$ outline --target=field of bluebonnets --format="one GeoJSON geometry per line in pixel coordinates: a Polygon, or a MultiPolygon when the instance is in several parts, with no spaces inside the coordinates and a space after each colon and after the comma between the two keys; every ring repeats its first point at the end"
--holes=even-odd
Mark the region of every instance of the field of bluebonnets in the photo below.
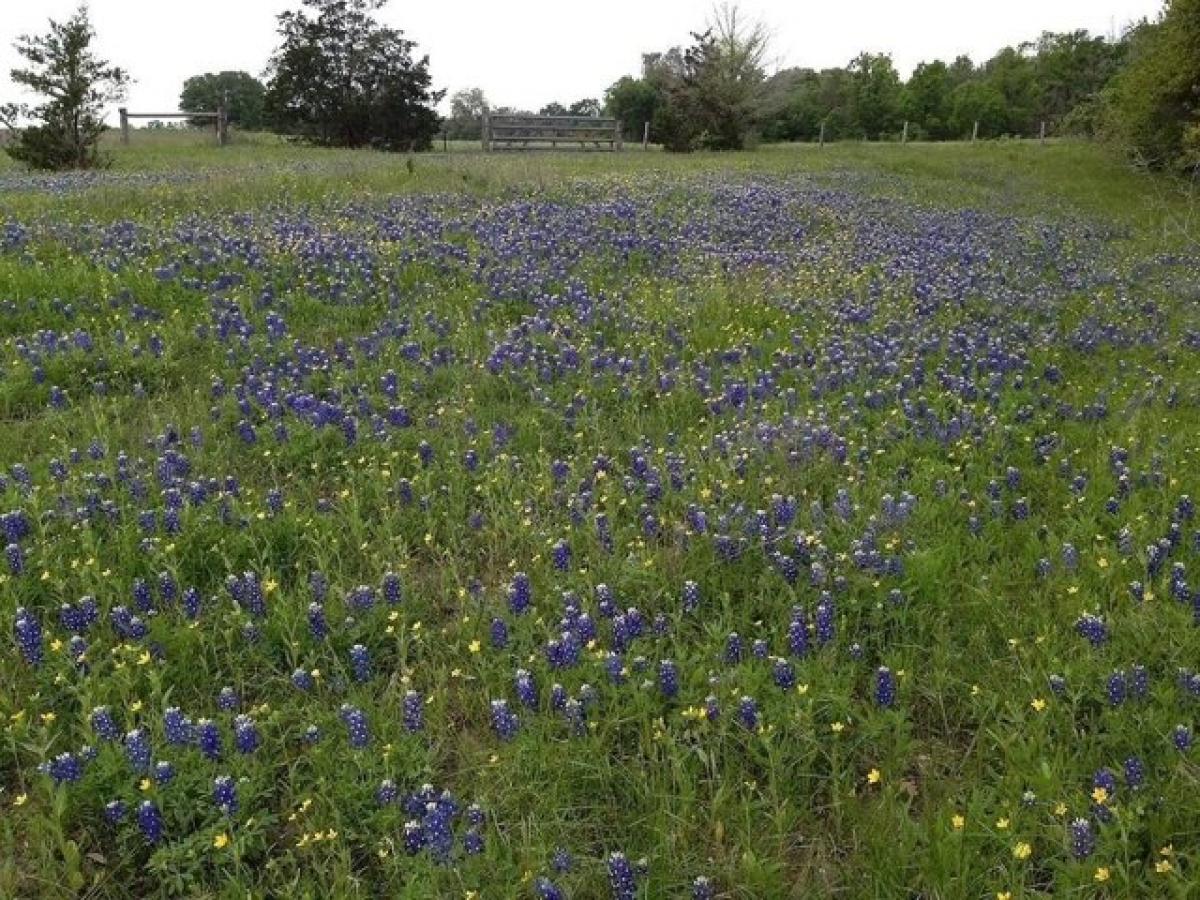
{"type": "Polygon", "coordinates": [[[3,896],[558,897],[1195,897],[1200,688],[1200,253],[1186,231],[1187,199],[1086,146],[801,148],[681,161],[647,155],[416,158],[250,147],[213,151],[154,145],[124,152],[108,174],[46,178],[0,173],[0,619],[0,892],[3,896]]]}

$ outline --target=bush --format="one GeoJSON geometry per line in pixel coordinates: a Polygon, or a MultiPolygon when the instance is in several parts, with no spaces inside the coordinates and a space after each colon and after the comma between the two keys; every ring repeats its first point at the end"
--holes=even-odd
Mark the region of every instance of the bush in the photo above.
{"type": "Polygon", "coordinates": [[[1117,77],[1109,93],[1110,126],[1115,135],[1127,145],[1139,160],[1151,168],[1196,168],[1195,135],[1200,122],[1200,0],[1171,0],[1162,18],[1157,24],[1143,26],[1133,37],[1130,60],[1127,66],[1117,77]]]}

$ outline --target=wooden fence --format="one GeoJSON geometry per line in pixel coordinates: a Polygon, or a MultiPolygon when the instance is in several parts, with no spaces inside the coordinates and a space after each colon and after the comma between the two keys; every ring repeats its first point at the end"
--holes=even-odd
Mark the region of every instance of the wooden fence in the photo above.
{"type": "Polygon", "coordinates": [[[556,149],[560,144],[569,145],[577,144],[579,149],[595,148],[616,151],[623,150],[623,141],[619,119],[583,116],[494,115],[484,111],[482,119],[482,145],[485,152],[503,149],[556,149]]]}
{"type": "Polygon", "coordinates": [[[223,104],[214,112],[181,112],[159,113],[138,113],[130,112],[124,107],[119,109],[122,144],[128,145],[130,141],[130,127],[129,120],[134,118],[155,120],[173,118],[208,119],[213,121],[218,145],[223,146],[228,143],[228,118],[226,109],[223,104]]]}

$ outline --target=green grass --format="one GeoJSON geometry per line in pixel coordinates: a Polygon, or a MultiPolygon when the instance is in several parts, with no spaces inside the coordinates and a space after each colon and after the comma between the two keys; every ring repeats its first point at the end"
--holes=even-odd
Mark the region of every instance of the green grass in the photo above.
{"type": "Polygon", "coordinates": [[[394,155],[308,148],[253,134],[219,149],[197,134],[137,132],[96,182],[29,181],[0,161],[0,248],[20,224],[31,238],[0,253],[0,505],[28,515],[23,574],[0,574],[0,897],[530,897],[545,874],[576,898],[608,896],[607,853],[647,859],[639,897],[685,897],[700,874],[724,897],[1193,897],[1198,763],[1170,744],[1175,725],[1196,725],[1196,702],[1176,679],[1200,654],[1191,608],[1170,599],[1170,563],[1198,571],[1190,521],[1162,574],[1146,578],[1146,548],[1165,534],[1182,494],[1196,497],[1198,267],[1187,185],[1135,172],[1101,145],[1069,142],[765,147],[750,154],[583,153],[394,155]],[[739,560],[724,563],[708,534],[774,503],[774,494],[796,496],[799,510],[783,550],[801,530],[829,577],[844,577],[832,644],[793,661],[797,686],[777,688],[771,661],[721,662],[730,631],[783,657],[793,604],[816,616],[809,566],[789,585],[754,539],[739,560]],[[408,793],[427,782],[487,811],[484,853],[445,865],[403,852],[404,809],[375,802],[383,778],[408,793]],[[202,592],[198,623],[163,601],[143,640],[117,637],[107,614],[162,571],[202,592]],[[603,658],[614,638],[594,599],[601,583],[670,631],[632,643],[624,685],[609,684],[603,658]],[[125,729],[144,726],[175,779],[146,783],[88,722],[103,704],[125,729]],[[357,442],[286,410],[287,441],[276,439],[264,384],[273,372],[282,408],[306,393],[358,416],[357,442]],[[545,659],[570,589],[599,627],[577,666],[554,670],[545,659]],[[220,723],[225,755],[218,763],[166,742],[160,719],[169,706],[220,723]],[[1120,784],[1088,859],[1071,854],[1069,820],[1092,814],[1093,775],[1112,768],[1120,784]],[[103,616],[88,633],[87,670],[73,663],[56,611],[89,594],[103,616]],[[225,577],[251,571],[270,587],[257,641],[243,633],[253,617],[230,601],[225,577]],[[234,752],[231,714],[215,704],[220,687],[234,687],[262,736],[254,754],[234,752]],[[88,743],[100,749],[79,783],[55,786],[37,765],[88,743]],[[581,736],[549,704],[551,683],[598,693],[581,736]],[[1110,706],[1105,679],[1140,662],[1153,676],[1146,700],[1110,706]],[[45,662],[30,667],[10,639],[21,606],[42,623],[45,662]],[[351,611],[349,591],[399,573],[404,601],[351,611]],[[209,499],[182,504],[179,531],[165,532],[166,491],[210,480],[209,499]],[[860,570],[851,557],[869,529],[902,572],[860,570]],[[310,572],[327,575],[329,638],[311,636],[310,572]],[[504,742],[490,728],[489,701],[501,696],[522,715],[520,734],[504,742]],[[148,846],[132,812],[147,797],[164,811],[166,839],[148,846]],[[349,702],[368,715],[371,746],[352,751],[338,709],[349,702]],[[532,577],[534,609],[511,615],[505,591],[518,570],[532,577]],[[1081,611],[1103,615],[1112,639],[1093,650],[1074,628],[1081,611]],[[210,799],[216,774],[237,778],[240,809],[226,817],[210,799]],[[541,695],[538,713],[519,707],[512,686],[517,667],[532,671],[541,695]],[[877,665],[898,673],[898,704],[886,710],[871,699],[877,665]],[[762,388],[742,408],[713,410],[716,398],[734,381],[762,388]],[[1127,450],[1131,489],[1115,513],[1114,446],[1127,450]],[[410,687],[424,697],[425,730],[406,731],[402,704],[410,687]],[[162,480],[171,429],[189,466],[177,483],[162,480]],[[882,503],[909,491],[918,501],[907,520],[880,521],[882,503]],[[662,698],[656,682],[660,658],[679,664],[679,697],[662,698]],[[375,438],[371,419],[404,405],[413,423],[375,438]],[[630,461],[638,447],[664,483],[656,501],[630,461]],[[348,653],[357,642],[370,649],[372,678],[355,682],[348,653]],[[1134,754],[1146,761],[1147,786],[1131,791],[1120,768],[1134,754]],[[762,728],[736,725],[740,697],[756,698],[762,728]],[[616,552],[607,552],[594,527],[597,509],[609,515],[616,552]],[[115,828],[102,815],[113,798],[128,803],[131,817],[115,828]],[[929,431],[934,419],[976,424],[944,440],[929,431]],[[702,587],[699,613],[680,609],[686,580],[702,587]],[[508,620],[510,646],[490,646],[492,617],[508,620]],[[822,426],[847,440],[843,457],[820,444],[822,426]],[[550,871],[555,847],[575,855],[573,872],[550,871]],[[988,491],[1018,469],[994,516],[988,491]],[[291,685],[294,669],[320,672],[310,692],[291,685]],[[721,702],[719,723],[695,715],[710,694],[721,702]],[[507,344],[523,349],[498,373],[488,366],[507,344]],[[573,550],[565,572],[551,564],[557,539],[573,550]],[[940,300],[933,312],[917,309],[923,280],[940,300]],[[1137,578],[1155,597],[1134,605],[1127,584],[1137,578]],[[915,404],[931,410],[921,428],[905,425],[915,404]],[[623,257],[628,236],[661,238],[623,257]],[[698,531],[688,508],[707,510],[709,532],[698,531]],[[157,513],[150,540],[138,523],[143,510],[157,513]],[[1076,570],[1061,563],[1066,543],[1080,552],[1076,570]],[[647,537],[643,503],[663,530],[647,537]],[[839,489],[854,508],[835,513],[839,489]]]}

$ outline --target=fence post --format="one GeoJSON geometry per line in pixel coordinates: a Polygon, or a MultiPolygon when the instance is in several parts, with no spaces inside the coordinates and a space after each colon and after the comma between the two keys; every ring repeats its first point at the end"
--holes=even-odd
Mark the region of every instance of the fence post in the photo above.
{"type": "Polygon", "coordinates": [[[906,119],[903,126],[902,139],[902,144],[907,144],[909,125],[909,123],[906,119]]]}
{"type": "Polygon", "coordinates": [[[979,127],[979,122],[976,120],[974,123],[971,141],[976,142],[978,137],[979,127]]]}
{"type": "Polygon", "coordinates": [[[128,113],[127,108],[121,107],[119,110],[121,134],[121,140],[123,145],[129,145],[130,139],[128,113]]]}
{"type": "Polygon", "coordinates": [[[646,121],[644,124],[642,144],[642,149],[647,151],[649,142],[650,130],[650,122],[646,121]]]}
{"type": "Polygon", "coordinates": [[[1040,129],[1039,142],[1044,145],[1046,136],[1046,124],[1044,120],[1040,123],[1040,129]]]}
{"type": "Polygon", "coordinates": [[[623,150],[623,137],[621,125],[621,121],[618,117],[614,122],[614,136],[613,151],[615,152],[623,150]]]}
{"type": "Polygon", "coordinates": [[[825,141],[826,123],[823,120],[820,125],[819,142],[819,146],[822,150],[826,142],[825,141]]]}
{"type": "Polygon", "coordinates": [[[482,148],[484,152],[491,152],[490,129],[490,117],[489,110],[485,107],[482,112],[481,134],[482,144],[482,148]]]}
{"type": "Polygon", "coordinates": [[[223,102],[222,104],[218,106],[216,122],[217,140],[218,146],[225,146],[228,142],[228,114],[226,106],[223,102]]]}

